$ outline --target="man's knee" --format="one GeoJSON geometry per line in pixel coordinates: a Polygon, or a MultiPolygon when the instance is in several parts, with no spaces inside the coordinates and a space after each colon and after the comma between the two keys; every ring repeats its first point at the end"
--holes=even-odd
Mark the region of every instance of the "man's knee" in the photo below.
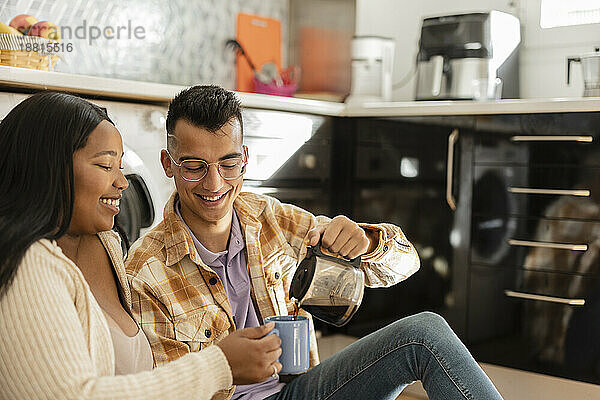
{"type": "Polygon", "coordinates": [[[436,327],[448,327],[446,320],[440,315],[434,312],[426,311],[414,315],[415,319],[417,319],[421,323],[427,326],[436,327]]]}
{"type": "Polygon", "coordinates": [[[408,325],[408,328],[420,337],[424,339],[428,337],[435,337],[441,335],[445,335],[452,331],[445,319],[441,316],[433,312],[425,311],[405,318],[399,321],[397,321],[408,325]]]}

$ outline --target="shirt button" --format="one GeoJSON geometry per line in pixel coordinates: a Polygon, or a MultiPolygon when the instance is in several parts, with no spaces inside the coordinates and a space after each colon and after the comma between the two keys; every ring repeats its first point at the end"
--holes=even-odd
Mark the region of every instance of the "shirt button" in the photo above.
{"type": "Polygon", "coordinates": [[[211,330],[210,329],[206,329],[204,333],[205,333],[206,338],[210,338],[212,333],[211,334],[211,330]]]}
{"type": "Polygon", "coordinates": [[[279,279],[280,275],[279,272],[275,272],[274,276],[276,280],[279,279]]]}
{"type": "Polygon", "coordinates": [[[385,244],[383,250],[386,251],[388,250],[388,246],[386,245],[385,244]]]}
{"type": "Polygon", "coordinates": [[[211,277],[209,280],[209,284],[212,285],[214,285],[218,282],[217,281],[216,277],[211,277]]]}

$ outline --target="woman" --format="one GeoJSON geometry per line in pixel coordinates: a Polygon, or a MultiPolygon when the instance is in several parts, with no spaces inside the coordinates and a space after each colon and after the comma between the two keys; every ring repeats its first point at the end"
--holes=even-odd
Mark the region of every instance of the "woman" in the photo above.
{"type": "MultiPolygon", "coordinates": [[[[130,398],[210,399],[217,391],[231,389],[232,377],[225,354],[216,345],[204,351],[188,355],[165,367],[152,370],[152,356],[148,342],[128,312],[132,300],[126,282],[118,236],[111,230],[115,216],[119,211],[119,200],[128,183],[119,168],[123,153],[121,137],[103,109],[77,97],[65,94],[47,92],[34,95],[17,105],[0,124],[0,183],[3,191],[0,200],[0,398],[15,399],[50,398],[130,398]]],[[[270,340],[274,347],[280,344],[273,334],[270,340]]],[[[273,372],[266,368],[262,373],[267,377],[273,372]]],[[[272,356],[276,358],[281,353],[274,351],[272,356]]]]}

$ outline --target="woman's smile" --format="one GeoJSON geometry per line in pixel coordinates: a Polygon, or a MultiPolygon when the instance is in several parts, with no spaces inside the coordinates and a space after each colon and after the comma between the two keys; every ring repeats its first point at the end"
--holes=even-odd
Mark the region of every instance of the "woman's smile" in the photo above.
{"type": "Polygon", "coordinates": [[[116,198],[104,197],[100,199],[100,204],[104,206],[110,210],[115,214],[118,214],[120,210],[119,206],[120,204],[120,197],[116,198]]]}

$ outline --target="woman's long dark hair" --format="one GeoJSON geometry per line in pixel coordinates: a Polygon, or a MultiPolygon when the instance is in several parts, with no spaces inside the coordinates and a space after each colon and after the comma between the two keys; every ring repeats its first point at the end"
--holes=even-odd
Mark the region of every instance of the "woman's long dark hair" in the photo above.
{"type": "Polygon", "coordinates": [[[42,238],[57,239],[67,231],[72,218],[74,197],[73,176],[73,153],[85,145],[90,134],[104,119],[112,123],[104,109],[76,96],[53,92],[41,92],[28,98],[13,108],[0,124],[0,297],[4,294],[12,281],[19,265],[29,247],[42,238]]]}

